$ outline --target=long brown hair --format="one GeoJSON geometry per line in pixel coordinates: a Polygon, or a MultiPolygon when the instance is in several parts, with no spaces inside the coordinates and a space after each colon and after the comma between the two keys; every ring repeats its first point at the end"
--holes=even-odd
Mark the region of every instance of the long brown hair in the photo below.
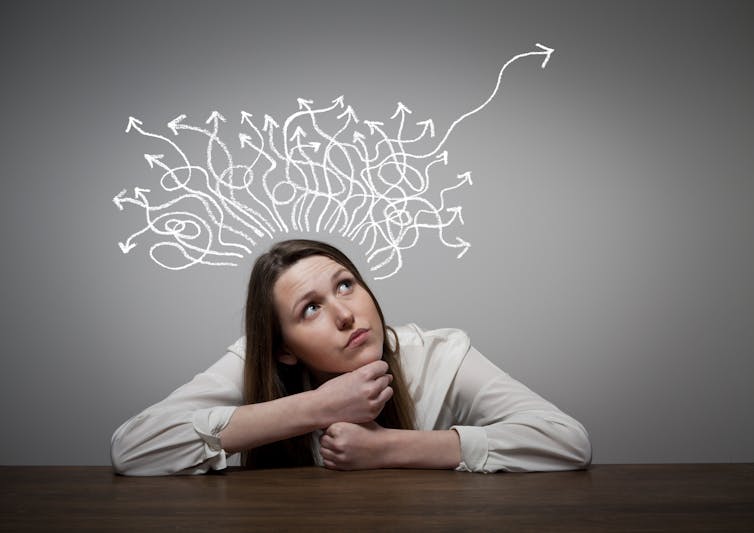
{"type": "MultiPolygon", "coordinates": [[[[283,272],[300,260],[315,255],[328,257],[349,270],[359,284],[369,293],[379,314],[384,334],[382,359],[387,363],[392,377],[393,397],[386,403],[376,421],[384,427],[403,429],[414,429],[414,408],[400,367],[398,338],[394,331],[386,325],[382,311],[376,299],[353,263],[338,249],[325,243],[311,240],[296,239],[279,242],[257,259],[251,272],[246,303],[245,320],[246,346],[244,374],[244,402],[249,404],[268,401],[304,391],[307,383],[313,381],[304,364],[287,365],[278,361],[277,356],[281,351],[283,342],[280,324],[274,307],[273,290],[274,284],[283,272]],[[392,346],[388,338],[388,331],[392,334],[394,341],[392,346]]],[[[243,465],[250,468],[261,468],[312,465],[314,461],[311,448],[312,435],[308,433],[248,450],[243,455],[243,465]]]]}

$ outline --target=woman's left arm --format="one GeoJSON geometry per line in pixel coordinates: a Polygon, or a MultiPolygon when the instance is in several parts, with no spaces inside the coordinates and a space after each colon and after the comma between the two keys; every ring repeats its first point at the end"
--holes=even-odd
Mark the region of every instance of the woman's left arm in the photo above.
{"type": "Polygon", "coordinates": [[[480,472],[511,471],[548,471],[582,469],[590,465],[592,452],[589,437],[584,427],[577,421],[500,369],[475,349],[470,347],[448,392],[438,423],[450,425],[460,436],[462,459],[457,469],[480,472]]]}
{"type": "Polygon", "coordinates": [[[408,468],[451,469],[456,468],[461,460],[461,450],[458,432],[451,430],[426,431],[390,429],[381,427],[375,422],[364,424],[355,424],[338,422],[328,427],[320,438],[320,452],[325,467],[340,470],[348,470],[386,468],[408,468]]]}
{"type": "Polygon", "coordinates": [[[511,471],[546,471],[579,469],[587,467],[591,461],[591,446],[587,432],[581,424],[504,372],[471,347],[465,357],[448,391],[436,426],[451,429],[429,431],[385,429],[375,423],[361,424],[337,423],[330,426],[320,438],[320,451],[325,467],[345,470],[375,468],[441,468],[480,472],[511,471]]]}

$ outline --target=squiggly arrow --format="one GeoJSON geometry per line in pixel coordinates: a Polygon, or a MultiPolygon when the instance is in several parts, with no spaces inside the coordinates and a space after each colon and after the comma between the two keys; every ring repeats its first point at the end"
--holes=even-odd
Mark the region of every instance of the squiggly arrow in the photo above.
{"type": "Polygon", "coordinates": [[[419,143],[425,146],[437,135],[432,118],[415,122],[416,131],[407,118],[414,113],[400,101],[388,120],[361,120],[342,95],[319,107],[310,99],[298,98],[297,110],[280,123],[265,113],[261,130],[254,122],[252,113],[240,111],[240,124],[244,131],[235,132],[237,155],[220,135],[231,126],[219,111],[213,111],[202,125],[193,125],[186,114],[178,115],[166,125],[173,137],[147,131],[142,120],[129,116],[126,132],[136,132],[172,149],[181,162],[173,165],[165,152],[143,154],[150,170],[159,172],[160,191],[176,195],[166,202],[150,205],[146,195],[150,189],[136,187],[131,198],[125,188],[111,199],[120,211],[128,205],[144,210],[147,224],[118,245],[127,254],[149,233],[165,240],[150,246],[150,257],[162,267],[175,270],[197,265],[236,265],[231,259],[244,258],[256,245],[256,239],[294,230],[337,233],[367,248],[365,254],[376,279],[387,279],[402,269],[404,252],[417,244],[421,236],[432,231],[443,245],[458,251],[457,258],[462,258],[472,245],[459,236],[446,236],[464,223],[461,204],[455,203],[446,208],[449,196],[472,183],[470,171],[448,178],[445,169],[450,158],[444,144],[459,124],[488,106],[500,91],[505,71],[515,62],[528,57],[542,56],[541,68],[545,68],[555,50],[537,43],[534,50],[516,55],[501,65],[494,88],[483,102],[453,121],[429,151],[418,152],[419,143]],[[201,161],[192,161],[177,142],[186,132],[206,137],[206,150],[201,161]],[[176,265],[161,257],[167,252],[186,261],[176,265]],[[204,210],[188,210],[189,205],[201,206],[204,210]],[[325,122],[337,124],[333,127],[322,127],[325,122]]]}

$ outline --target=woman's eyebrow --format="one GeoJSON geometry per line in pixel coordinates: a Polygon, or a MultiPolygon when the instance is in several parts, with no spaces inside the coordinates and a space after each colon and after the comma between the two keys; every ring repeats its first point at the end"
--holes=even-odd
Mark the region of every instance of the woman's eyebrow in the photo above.
{"type": "Polygon", "coordinates": [[[315,295],[316,295],[316,291],[312,290],[310,290],[293,303],[295,304],[291,307],[291,315],[294,316],[296,315],[296,310],[300,304],[302,302],[311,298],[315,295]]]}
{"type": "MultiPolygon", "coordinates": [[[[295,302],[291,309],[291,313],[294,317],[296,314],[296,310],[301,302],[309,299],[316,295],[317,291],[313,290],[310,290],[295,301],[295,302]]],[[[343,272],[350,273],[350,271],[344,267],[343,267],[334,272],[334,273],[331,277],[331,282],[334,282],[343,272]]]]}
{"type": "Polygon", "coordinates": [[[342,267],[333,274],[331,278],[331,281],[335,281],[336,278],[339,277],[342,272],[351,273],[344,267],[342,267]]]}

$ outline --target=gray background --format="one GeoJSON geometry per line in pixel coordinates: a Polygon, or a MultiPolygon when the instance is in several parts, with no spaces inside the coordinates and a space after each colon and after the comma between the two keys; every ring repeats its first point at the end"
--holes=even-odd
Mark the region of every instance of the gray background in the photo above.
{"type": "MultiPolygon", "coordinates": [[[[753,10],[751,2],[36,2],[2,2],[0,29],[2,64],[2,315],[3,351],[0,393],[4,410],[0,460],[3,464],[107,464],[110,434],[120,422],[164,396],[218,358],[241,333],[244,290],[253,255],[237,268],[196,267],[174,273],[156,266],[141,247],[124,256],[116,244],[138,228],[139,210],[118,211],[110,199],[123,188],[157,186],[142,154],[165,151],[124,132],[129,114],[166,133],[166,123],[183,112],[200,124],[215,108],[235,123],[241,110],[283,119],[295,110],[298,96],[325,103],[343,93],[362,119],[388,120],[399,100],[413,110],[413,120],[434,119],[439,132],[489,95],[502,62],[540,42],[556,49],[545,71],[536,59],[517,62],[492,105],[457,128],[449,142],[448,176],[470,170],[475,184],[453,195],[464,208],[465,225],[450,232],[473,243],[461,261],[428,233],[404,256],[405,266],[395,277],[372,284],[392,324],[414,321],[425,328],[458,327],[470,332],[474,345],[500,366],[583,422],[591,433],[597,462],[754,461],[753,389],[754,363],[754,125],[753,10]]],[[[363,250],[348,241],[322,235],[343,248],[365,269],[363,250]]]]}

